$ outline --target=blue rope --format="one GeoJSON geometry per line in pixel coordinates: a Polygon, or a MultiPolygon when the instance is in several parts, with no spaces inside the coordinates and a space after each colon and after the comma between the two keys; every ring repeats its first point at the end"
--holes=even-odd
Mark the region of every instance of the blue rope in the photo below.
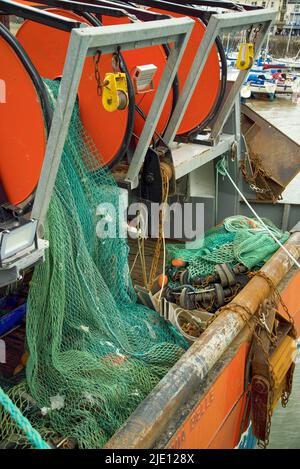
{"type": "Polygon", "coordinates": [[[5,411],[9,413],[11,417],[26,436],[29,442],[37,449],[51,449],[49,445],[44,441],[40,435],[31,425],[27,418],[23,416],[21,412],[15,405],[8,396],[3,390],[0,386],[0,403],[3,407],[5,411]]]}

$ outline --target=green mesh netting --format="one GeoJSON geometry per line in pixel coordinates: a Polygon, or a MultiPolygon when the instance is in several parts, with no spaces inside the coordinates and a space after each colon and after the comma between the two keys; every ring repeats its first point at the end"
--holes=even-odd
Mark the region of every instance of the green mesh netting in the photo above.
{"type": "MultiPolygon", "coordinates": [[[[202,241],[197,249],[191,249],[182,245],[168,245],[168,260],[179,258],[189,263],[188,268],[190,280],[200,276],[210,275],[214,272],[216,264],[227,263],[233,267],[240,263],[244,264],[248,269],[259,267],[263,265],[279,247],[263,225],[256,219],[243,216],[233,216],[225,219],[223,225],[215,228],[206,232],[202,241]]],[[[276,227],[270,220],[262,219],[266,226],[281,243],[285,243],[289,236],[289,232],[283,232],[276,227]]]]}
{"type": "Polygon", "coordinates": [[[29,449],[33,448],[38,449],[50,449],[50,447],[43,438],[50,439],[55,439],[56,435],[55,433],[48,432],[44,429],[40,428],[40,433],[35,429],[26,416],[30,415],[34,409],[35,413],[40,412],[36,405],[27,393],[25,383],[13,388],[10,393],[6,394],[0,386],[0,420],[1,424],[0,429],[0,449],[29,449]]]}
{"type": "MultiPolygon", "coordinates": [[[[121,193],[109,172],[102,169],[97,161],[98,154],[89,137],[84,133],[76,105],[73,115],[47,218],[45,237],[50,243],[45,262],[36,268],[32,279],[28,301],[27,326],[27,340],[30,357],[27,366],[27,382],[21,385],[21,396],[28,395],[33,407],[40,411],[30,411],[28,418],[47,440],[53,434],[75,440],[80,448],[101,448],[174,364],[188,345],[175,328],[161,318],[156,312],[138,304],[131,282],[127,261],[129,248],[125,239],[120,237],[118,223],[113,227],[117,229],[115,238],[99,238],[97,224],[100,220],[109,221],[115,214],[116,220],[123,209],[121,193]],[[99,204],[106,204],[107,213],[97,216],[99,204]]],[[[54,82],[45,81],[52,97],[57,95],[59,85],[54,82]]],[[[13,401],[19,403],[20,387],[16,387],[9,394],[13,401]]],[[[6,421],[1,423],[0,440],[9,433],[6,421]]]]}

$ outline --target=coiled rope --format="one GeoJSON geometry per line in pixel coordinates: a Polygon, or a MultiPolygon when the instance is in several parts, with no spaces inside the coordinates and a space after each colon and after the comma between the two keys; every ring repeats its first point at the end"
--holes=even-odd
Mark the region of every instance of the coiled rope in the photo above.
{"type": "Polygon", "coordinates": [[[298,261],[278,239],[271,229],[267,226],[263,220],[257,213],[253,208],[244,195],[237,186],[227,170],[226,165],[226,160],[224,156],[217,164],[217,174],[226,175],[238,193],[251,211],[265,229],[272,238],[283,250],[297,267],[300,269],[300,265],[298,261]]]}

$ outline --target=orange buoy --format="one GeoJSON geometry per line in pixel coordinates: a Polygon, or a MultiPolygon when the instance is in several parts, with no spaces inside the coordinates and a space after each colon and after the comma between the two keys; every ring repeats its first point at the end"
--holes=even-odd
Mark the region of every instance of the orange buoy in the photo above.
{"type": "Polygon", "coordinates": [[[161,287],[162,289],[162,286],[166,287],[169,281],[168,276],[163,274],[160,274],[157,279],[157,283],[160,289],[161,287]]]}
{"type": "MultiPolygon", "coordinates": [[[[99,161],[104,165],[111,165],[120,156],[120,152],[124,151],[123,144],[127,128],[128,118],[128,109],[109,113],[103,108],[101,100],[97,93],[97,83],[95,77],[95,68],[93,57],[87,57],[85,63],[78,91],[79,107],[80,114],[83,125],[92,139],[99,153],[99,161]]],[[[17,38],[24,48],[42,77],[53,80],[62,76],[66,56],[70,38],[70,33],[32,21],[26,20],[17,32],[17,38]]],[[[113,72],[111,53],[100,56],[99,69],[102,81],[106,72],[113,72]]],[[[47,10],[59,15],[89,24],[87,20],[72,12],[52,8],[47,10]]]]}
{"type": "Polygon", "coordinates": [[[50,117],[46,109],[46,96],[44,86],[29,60],[19,46],[17,40],[2,26],[0,32],[0,85],[1,89],[0,110],[0,165],[1,199],[14,205],[19,204],[29,198],[36,188],[42,166],[46,145],[47,134],[46,122],[50,117]]]}
{"type": "Polygon", "coordinates": [[[184,267],[186,266],[186,262],[181,259],[173,259],[171,262],[172,266],[175,267],[184,267]]]}

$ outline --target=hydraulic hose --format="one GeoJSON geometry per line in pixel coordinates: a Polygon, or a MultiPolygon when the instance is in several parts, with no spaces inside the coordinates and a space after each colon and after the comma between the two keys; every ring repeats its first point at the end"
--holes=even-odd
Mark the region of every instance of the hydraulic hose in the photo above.
{"type": "Polygon", "coordinates": [[[0,35],[9,45],[14,51],[23,65],[31,79],[33,83],[39,98],[41,105],[45,122],[45,127],[48,135],[50,130],[52,118],[52,111],[46,90],[43,82],[39,74],[30,59],[26,52],[21,45],[17,40],[4,25],[0,23],[0,35]]]}

